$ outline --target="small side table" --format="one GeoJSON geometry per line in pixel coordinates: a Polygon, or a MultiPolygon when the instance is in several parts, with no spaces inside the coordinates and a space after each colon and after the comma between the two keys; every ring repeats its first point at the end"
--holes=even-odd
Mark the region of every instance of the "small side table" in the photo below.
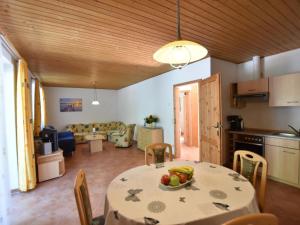
{"type": "Polygon", "coordinates": [[[63,176],[65,173],[65,165],[64,161],[63,152],[60,148],[56,151],[51,153],[52,154],[42,155],[37,155],[37,161],[38,177],[38,181],[40,182],[52,179],[58,177],[63,176]]]}
{"type": "Polygon", "coordinates": [[[103,140],[105,140],[107,139],[106,135],[98,134],[88,134],[90,135],[86,135],[85,138],[89,143],[90,152],[93,153],[94,153],[98,152],[103,151],[103,140]]]}

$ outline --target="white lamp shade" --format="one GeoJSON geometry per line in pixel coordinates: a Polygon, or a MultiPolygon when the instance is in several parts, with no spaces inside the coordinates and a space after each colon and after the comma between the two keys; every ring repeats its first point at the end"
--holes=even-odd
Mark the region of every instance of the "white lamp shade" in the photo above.
{"type": "Polygon", "coordinates": [[[160,48],[154,53],[153,58],[157,61],[161,63],[165,63],[173,65],[180,64],[186,64],[199,60],[203,58],[207,55],[208,52],[206,48],[197,43],[191,41],[185,40],[176,40],[178,41],[171,42],[165,45],[160,48]]]}
{"type": "Polygon", "coordinates": [[[98,100],[93,100],[91,104],[94,105],[99,105],[100,104],[98,100]]]}

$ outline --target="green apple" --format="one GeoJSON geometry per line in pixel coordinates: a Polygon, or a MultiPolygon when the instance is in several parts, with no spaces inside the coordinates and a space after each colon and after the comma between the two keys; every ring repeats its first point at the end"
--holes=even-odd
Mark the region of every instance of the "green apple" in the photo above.
{"type": "Polygon", "coordinates": [[[170,176],[170,183],[168,183],[172,186],[178,186],[180,184],[180,180],[178,176],[177,175],[174,175],[170,176]]]}

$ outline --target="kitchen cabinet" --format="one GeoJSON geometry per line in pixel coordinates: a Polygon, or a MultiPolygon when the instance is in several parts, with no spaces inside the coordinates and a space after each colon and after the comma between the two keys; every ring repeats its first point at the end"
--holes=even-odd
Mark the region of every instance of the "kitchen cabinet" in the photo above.
{"type": "Polygon", "coordinates": [[[299,141],[279,138],[272,138],[266,137],[265,143],[265,157],[268,163],[268,177],[290,184],[295,185],[300,187],[299,178],[300,161],[299,154],[300,150],[299,149],[299,141]]]}
{"type": "Polygon", "coordinates": [[[296,73],[298,74],[293,74],[278,76],[273,76],[269,78],[269,106],[275,107],[278,106],[300,106],[300,73],[296,73]]]}
{"type": "Polygon", "coordinates": [[[268,80],[267,78],[262,78],[264,79],[253,80],[241,82],[238,82],[237,87],[237,94],[240,95],[250,95],[257,94],[266,93],[269,91],[268,80]]]}

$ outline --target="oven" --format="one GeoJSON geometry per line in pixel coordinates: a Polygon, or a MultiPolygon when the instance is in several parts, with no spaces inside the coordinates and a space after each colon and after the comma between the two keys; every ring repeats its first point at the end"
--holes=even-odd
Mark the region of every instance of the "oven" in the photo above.
{"type": "Polygon", "coordinates": [[[233,149],[234,151],[239,150],[247,150],[255,153],[264,157],[265,153],[264,144],[264,136],[253,135],[243,134],[235,134],[233,137],[233,149]]]}

